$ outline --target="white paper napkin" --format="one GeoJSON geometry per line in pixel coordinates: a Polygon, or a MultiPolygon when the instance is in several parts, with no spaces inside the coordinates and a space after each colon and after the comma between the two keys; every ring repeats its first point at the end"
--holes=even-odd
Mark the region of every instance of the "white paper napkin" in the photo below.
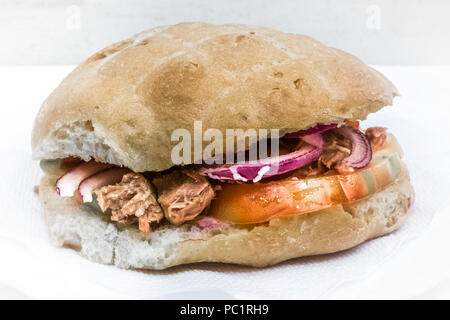
{"type": "MultiPolygon", "coordinates": [[[[450,113],[450,67],[392,67],[378,68],[397,85],[402,97],[396,100],[395,106],[383,109],[363,123],[364,127],[376,125],[386,127],[395,134],[403,148],[417,197],[409,218],[401,229],[387,236],[376,239],[348,251],[327,255],[293,260],[269,268],[259,269],[219,264],[199,264],[177,267],[164,271],[128,271],[86,261],[71,250],[54,248],[49,245],[39,202],[33,191],[33,185],[38,184],[41,173],[37,162],[32,162],[29,141],[34,117],[40,104],[72,67],[0,67],[0,83],[3,105],[0,109],[0,139],[1,145],[0,168],[4,169],[0,183],[0,297],[66,298],[205,298],[272,299],[362,297],[383,297],[383,291],[388,296],[402,297],[411,296],[411,290],[392,280],[387,275],[395,267],[385,268],[393,263],[404,268],[403,276],[407,276],[412,259],[401,255],[426,236],[435,214],[449,207],[450,148],[448,140],[450,113]]],[[[430,267],[438,263],[448,246],[450,221],[444,219],[438,236],[430,237],[426,245],[422,244],[422,258],[431,260],[431,265],[422,264],[424,280],[418,281],[417,274],[410,276],[411,281],[417,281],[413,297],[419,297],[448,277],[448,271],[430,267]]]]}

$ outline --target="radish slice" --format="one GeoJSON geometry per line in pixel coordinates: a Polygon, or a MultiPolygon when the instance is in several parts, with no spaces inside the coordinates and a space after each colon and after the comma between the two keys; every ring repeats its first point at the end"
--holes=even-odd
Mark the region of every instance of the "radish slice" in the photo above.
{"type": "Polygon", "coordinates": [[[228,167],[222,167],[210,168],[200,171],[200,174],[207,176],[212,179],[223,180],[230,180],[255,183],[264,178],[280,175],[304,166],[317,159],[321,154],[323,146],[323,139],[320,133],[302,137],[302,139],[309,144],[296,151],[288,154],[276,157],[271,157],[264,159],[239,163],[233,165],[228,167]]]}
{"type": "Polygon", "coordinates": [[[113,166],[110,164],[98,163],[94,161],[88,161],[90,162],[83,163],[66,172],[66,173],[57,180],[56,185],[56,190],[58,194],[63,197],[72,197],[77,189],[80,183],[86,178],[100,171],[104,170],[113,166]]]}
{"type": "Polygon", "coordinates": [[[308,135],[314,135],[312,134],[322,133],[331,129],[337,128],[338,124],[337,123],[325,124],[319,123],[307,129],[294,132],[286,134],[283,138],[289,138],[287,139],[294,138],[301,138],[308,135]]]}
{"type": "Polygon", "coordinates": [[[116,167],[112,168],[106,169],[88,177],[81,182],[78,188],[79,199],[84,203],[93,201],[92,192],[96,189],[108,185],[116,184],[121,181],[124,174],[131,172],[129,169],[116,167]]]}

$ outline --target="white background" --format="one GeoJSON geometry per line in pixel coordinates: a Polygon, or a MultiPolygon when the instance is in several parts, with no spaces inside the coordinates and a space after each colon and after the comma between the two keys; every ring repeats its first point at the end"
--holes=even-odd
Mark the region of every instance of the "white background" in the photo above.
{"type": "Polygon", "coordinates": [[[77,64],[96,51],[113,42],[122,40],[133,34],[152,27],[186,21],[202,21],[214,23],[239,23],[268,26],[286,32],[307,34],[331,46],[337,47],[356,55],[369,64],[382,65],[430,65],[450,64],[449,28],[450,0],[321,0],[317,1],[299,0],[97,0],[1,0],[0,5],[0,37],[2,44],[0,51],[0,64],[77,64]]]}
{"type": "Polygon", "coordinates": [[[450,209],[449,185],[450,171],[450,145],[448,141],[450,112],[450,66],[444,66],[450,57],[448,35],[450,21],[442,18],[449,13],[449,1],[425,1],[400,1],[390,5],[387,1],[339,1],[304,2],[300,1],[186,1],[108,2],[101,4],[97,1],[2,1],[0,15],[0,36],[6,40],[0,51],[0,89],[2,100],[0,111],[0,165],[4,170],[0,184],[0,298],[300,298],[450,298],[450,258],[449,249],[450,209]],[[32,162],[29,141],[34,117],[41,103],[76,64],[103,46],[152,26],[179,22],[185,20],[200,20],[212,22],[236,22],[263,25],[286,31],[304,33],[314,36],[326,43],[355,53],[368,63],[374,64],[395,83],[401,94],[394,104],[371,116],[362,126],[379,125],[388,127],[401,142],[417,194],[416,203],[405,226],[393,234],[370,242],[345,253],[316,258],[295,260],[273,268],[254,270],[239,267],[193,266],[160,273],[143,273],[96,265],[79,258],[73,251],[52,248],[48,244],[40,206],[32,190],[41,175],[37,162],[32,162]],[[381,15],[373,21],[373,8],[381,15]],[[109,286],[112,278],[115,282],[114,287],[109,286]]]}

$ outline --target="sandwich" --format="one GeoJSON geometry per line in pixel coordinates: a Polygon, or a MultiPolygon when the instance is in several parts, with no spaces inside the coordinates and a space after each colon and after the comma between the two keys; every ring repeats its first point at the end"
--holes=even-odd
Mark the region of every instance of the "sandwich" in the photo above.
{"type": "Polygon", "coordinates": [[[330,253],[352,248],[367,240],[390,233],[402,225],[414,201],[414,193],[399,144],[394,136],[383,126],[365,128],[360,121],[385,106],[391,105],[398,91],[385,76],[344,51],[329,47],[305,35],[288,34],[266,28],[243,25],[217,25],[202,23],[183,23],[151,29],[107,47],[91,56],[68,75],[43,103],[37,116],[32,134],[32,152],[44,172],[38,191],[51,241],[54,246],[74,248],[84,257],[96,262],[134,269],[162,269],[177,265],[200,262],[218,262],[263,267],[298,257],[330,253]]]}

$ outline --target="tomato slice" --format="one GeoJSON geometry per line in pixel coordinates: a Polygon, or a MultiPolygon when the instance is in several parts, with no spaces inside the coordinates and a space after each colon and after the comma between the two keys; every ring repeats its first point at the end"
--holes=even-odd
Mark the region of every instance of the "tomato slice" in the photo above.
{"type": "Polygon", "coordinates": [[[218,192],[217,196],[211,204],[208,214],[222,221],[235,224],[252,224],[266,222],[272,219],[308,213],[340,204],[353,202],[364,198],[392,184],[401,173],[402,167],[400,156],[395,139],[391,135],[389,145],[378,153],[374,154],[372,161],[367,168],[346,174],[308,178],[298,178],[294,176],[279,180],[266,183],[244,184],[224,184],[222,190],[218,192]]]}
{"type": "Polygon", "coordinates": [[[360,130],[360,126],[359,121],[354,121],[346,120],[345,123],[346,126],[352,126],[354,128],[358,130],[360,130]]]}

